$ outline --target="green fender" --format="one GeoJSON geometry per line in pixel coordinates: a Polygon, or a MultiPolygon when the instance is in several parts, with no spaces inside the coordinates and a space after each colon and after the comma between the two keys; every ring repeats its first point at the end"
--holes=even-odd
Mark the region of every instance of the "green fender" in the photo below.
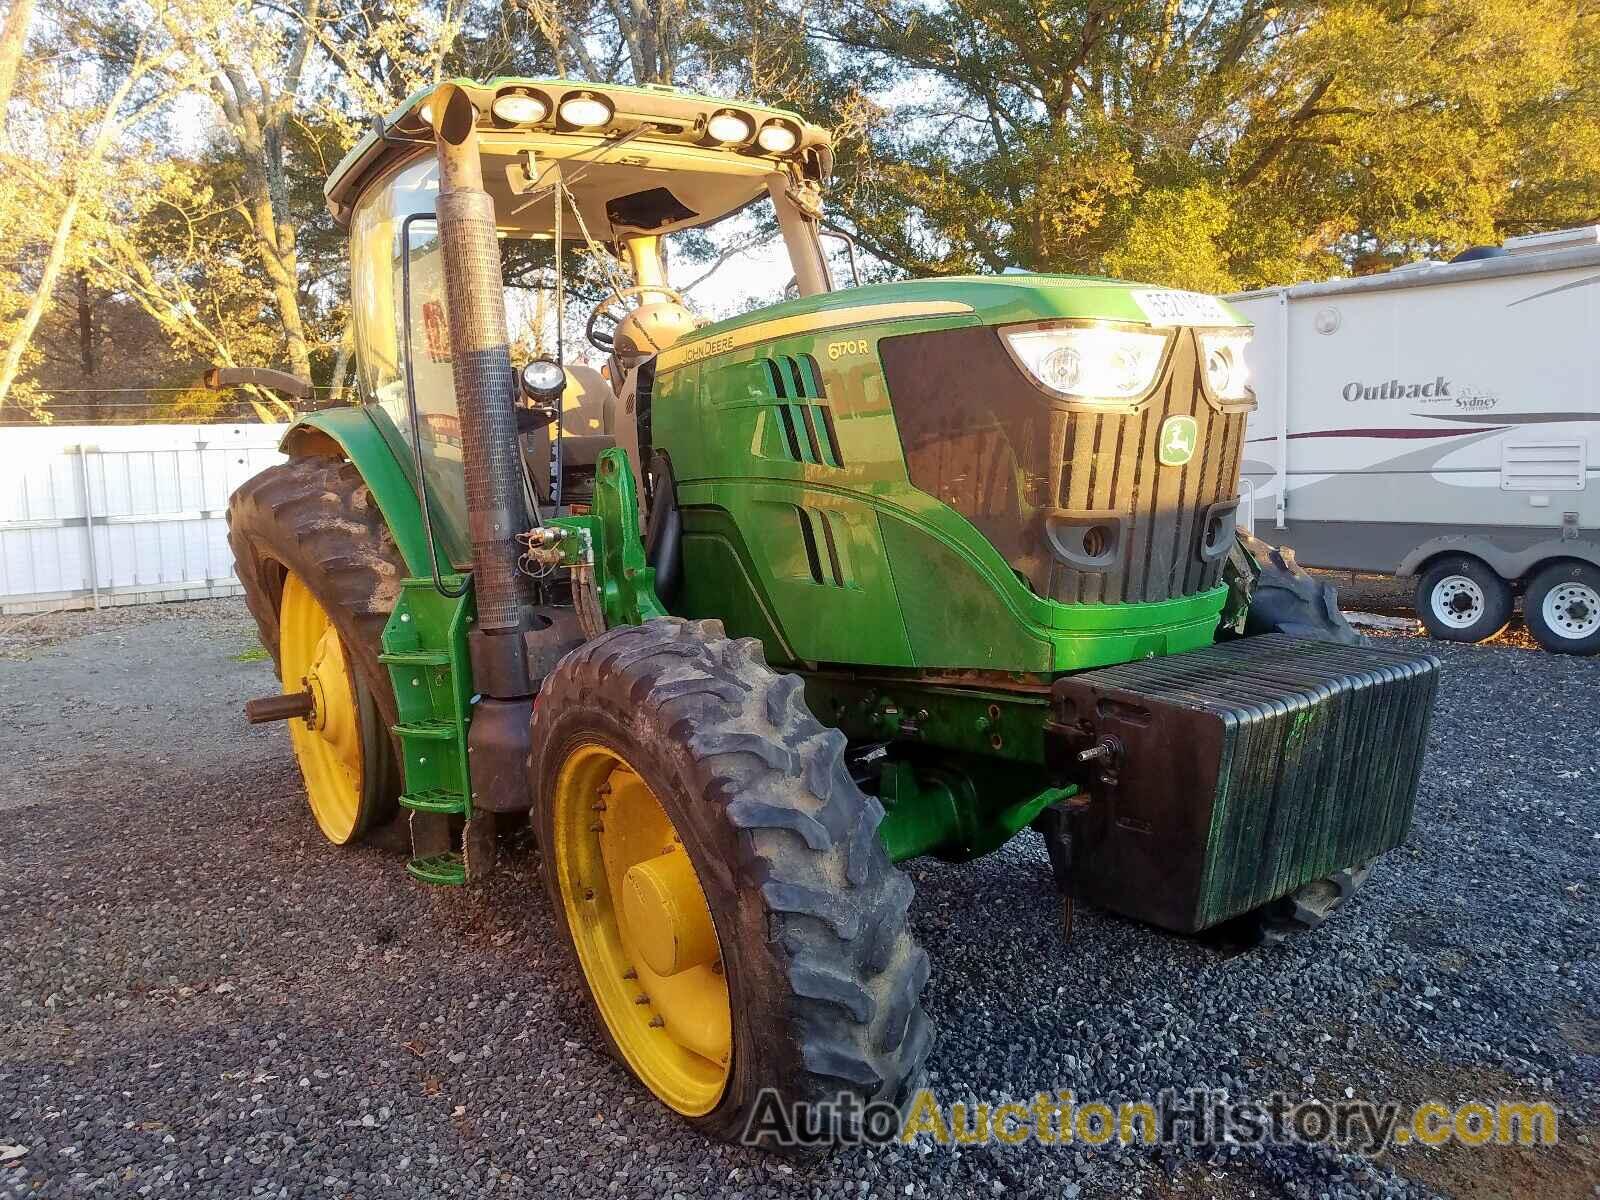
{"type": "MultiPolygon", "coordinates": [[[[576,534],[569,549],[574,562],[591,560],[607,626],[639,623],[667,613],[654,591],[654,572],[646,561],[637,521],[638,508],[634,480],[624,451],[609,449],[599,457],[592,513],[586,516],[561,518],[550,523],[576,534]],[[588,553],[580,549],[581,540],[586,538],[588,553]]],[[[308,413],[287,431],[278,448],[287,455],[328,452],[327,440],[331,440],[356,468],[372,492],[412,577],[426,579],[432,575],[425,530],[411,465],[395,453],[393,444],[367,409],[354,407],[308,413]]]]}
{"type": "Polygon", "coordinates": [[[278,449],[287,455],[327,452],[322,439],[330,439],[359,472],[373,495],[412,577],[428,578],[432,574],[420,505],[409,464],[399,458],[371,413],[362,407],[349,407],[304,414],[285,434],[278,449]]]}

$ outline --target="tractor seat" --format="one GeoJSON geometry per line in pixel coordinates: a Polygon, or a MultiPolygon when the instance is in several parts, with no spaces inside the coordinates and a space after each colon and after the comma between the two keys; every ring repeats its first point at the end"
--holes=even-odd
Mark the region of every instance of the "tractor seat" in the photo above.
{"type": "Polygon", "coordinates": [[[599,371],[586,365],[574,363],[566,366],[567,385],[562,400],[562,430],[564,436],[588,436],[611,433],[611,410],[615,402],[613,390],[599,371]]]}
{"type": "MultiPolygon", "coordinates": [[[[591,495],[594,467],[600,453],[616,444],[613,434],[618,398],[599,371],[583,364],[566,364],[567,384],[563,394],[561,425],[566,503],[587,504],[591,495]]],[[[551,497],[550,449],[553,427],[546,427],[527,434],[521,440],[527,469],[540,503],[547,504],[551,497]]]]}

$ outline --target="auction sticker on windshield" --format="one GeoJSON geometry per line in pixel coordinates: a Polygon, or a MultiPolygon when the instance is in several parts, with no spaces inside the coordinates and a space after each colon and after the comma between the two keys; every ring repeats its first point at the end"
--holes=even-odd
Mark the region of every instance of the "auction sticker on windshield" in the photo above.
{"type": "Polygon", "coordinates": [[[1236,320],[1215,296],[1183,291],[1159,290],[1137,290],[1132,292],[1132,298],[1152,325],[1234,325],[1236,320]]]}

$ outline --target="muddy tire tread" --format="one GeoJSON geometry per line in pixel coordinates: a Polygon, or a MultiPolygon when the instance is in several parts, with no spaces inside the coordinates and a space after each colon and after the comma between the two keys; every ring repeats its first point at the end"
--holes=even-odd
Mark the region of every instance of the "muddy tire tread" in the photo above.
{"type": "Polygon", "coordinates": [[[911,939],[907,923],[911,882],[893,866],[876,834],[884,809],[855,785],[844,763],[844,736],[821,725],[805,706],[801,679],[770,670],[756,639],[727,639],[720,622],[666,618],[608,631],[570,654],[545,684],[533,718],[531,778],[545,778],[539,759],[557,713],[599,691],[625,694],[633,704],[658,704],[666,731],[709,783],[705,797],[731,830],[738,853],[730,866],[739,891],[760,895],[766,911],[768,951],[781,961],[789,993],[785,1000],[803,1069],[783,1087],[788,1098],[803,1103],[828,1101],[846,1087],[865,1100],[904,1104],[932,1044],[920,996],[928,977],[927,955],[911,939]]]}

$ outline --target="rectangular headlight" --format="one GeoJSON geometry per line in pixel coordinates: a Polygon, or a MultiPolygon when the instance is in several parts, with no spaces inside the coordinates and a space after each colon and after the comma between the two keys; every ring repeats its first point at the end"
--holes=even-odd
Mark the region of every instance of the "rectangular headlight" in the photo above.
{"type": "Polygon", "coordinates": [[[1015,358],[1041,386],[1054,393],[1073,399],[1123,401],[1137,398],[1149,390],[1160,367],[1169,335],[1096,325],[1065,325],[1058,327],[1021,330],[1004,334],[1015,358]]]}

